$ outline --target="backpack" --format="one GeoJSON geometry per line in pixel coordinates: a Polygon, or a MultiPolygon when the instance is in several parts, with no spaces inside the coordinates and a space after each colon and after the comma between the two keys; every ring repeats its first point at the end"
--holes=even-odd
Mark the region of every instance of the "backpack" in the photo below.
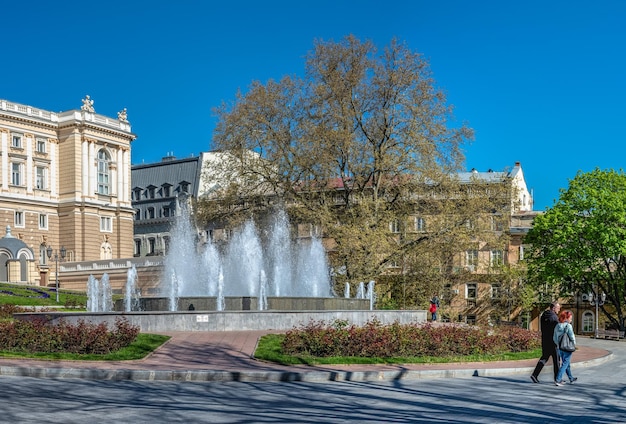
{"type": "Polygon", "coordinates": [[[576,349],[575,343],[570,339],[568,334],[565,332],[560,336],[558,346],[559,350],[567,352],[574,352],[576,349]]]}

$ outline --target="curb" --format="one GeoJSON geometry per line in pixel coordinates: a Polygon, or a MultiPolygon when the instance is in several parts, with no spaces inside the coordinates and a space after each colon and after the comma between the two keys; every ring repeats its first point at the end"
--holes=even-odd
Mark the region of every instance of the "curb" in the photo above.
{"type": "MultiPolygon", "coordinates": [[[[472,368],[436,370],[413,370],[409,369],[388,371],[349,371],[339,370],[317,371],[223,371],[201,370],[151,370],[105,369],[52,368],[5,366],[0,366],[0,376],[10,376],[61,379],[78,379],[124,381],[165,381],[188,382],[328,382],[351,381],[357,382],[390,381],[415,379],[485,377],[522,374],[530,374],[535,367],[489,368],[472,368]]],[[[613,355],[610,351],[607,355],[585,361],[575,362],[576,367],[587,367],[599,365],[613,359],[613,355]]]]}

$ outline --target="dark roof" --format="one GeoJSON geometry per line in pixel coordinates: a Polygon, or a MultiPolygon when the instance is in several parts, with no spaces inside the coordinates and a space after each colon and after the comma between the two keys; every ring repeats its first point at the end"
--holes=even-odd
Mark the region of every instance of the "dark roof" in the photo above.
{"type": "Polygon", "coordinates": [[[17,258],[20,251],[26,249],[32,254],[32,250],[28,246],[28,245],[21,240],[12,236],[10,226],[6,226],[6,235],[0,239],[0,248],[5,249],[12,254],[12,258],[17,258]]]}
{"type": "Polygon", "coordinates": [[[197,198],[198,192],[198,186],[200,181],[201,163],[200,157],[192,157],[183,159],[170,159],[159,162],[148,164],[133,165],[131,169],[131,174],[132,188],[146,189],[150,186],[159,187],[169,185],[176,189],[181,183],[189,184],[188,193],[197,198]]]}

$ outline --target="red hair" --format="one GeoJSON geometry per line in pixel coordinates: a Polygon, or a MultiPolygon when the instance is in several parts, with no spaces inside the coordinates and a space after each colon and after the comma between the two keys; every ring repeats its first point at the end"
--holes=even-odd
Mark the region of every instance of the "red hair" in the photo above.
{"type": "Polygon", "coordinates": [[[565,311],[561,311],[558,318],[560,323],[562,323],[568,320],[573,315],[571,311],[567,310],[563,310],[565,311]]]}

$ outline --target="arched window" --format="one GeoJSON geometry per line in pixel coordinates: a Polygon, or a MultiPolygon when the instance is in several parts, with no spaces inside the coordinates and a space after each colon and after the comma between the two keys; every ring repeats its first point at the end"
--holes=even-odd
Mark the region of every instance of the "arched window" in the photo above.
{"type": "Polygon", "coordinates": [[[97,165],[98,185],[97,190],[98,194],[106,195],[110,195],[110,158],[106,150],[102,149],[98,151],[97,160],[97,165]]]}
{"type": "Polygon", "coordinates": [[[48,264],[47,251],[46,253],[47,245],[43,243],[39,246],[39,259],[40,265],[46,265],[48,264]]]}
{"type": "Polygon", "coordinates": [[[8,280],[8,272],[7,263],[9,259],[9,257],[6,253],[2,252],[4,253],[0,253],[0,281],[5,282],[9,281],[8,280]]]}
{"type": "Polygon", "coordinates": [[[582,320],[582,329],[583,333],[586,333],[593,332],[595,328],[594,314],[590,311],[586,311],[583,313],[582,320]]]}
{"type": "Polygon", "coordinates": [[[20,266],[20,282],[27,282],[28,280],[28,256],[25,254],[21,254],[19,258],[20,266]]]}

